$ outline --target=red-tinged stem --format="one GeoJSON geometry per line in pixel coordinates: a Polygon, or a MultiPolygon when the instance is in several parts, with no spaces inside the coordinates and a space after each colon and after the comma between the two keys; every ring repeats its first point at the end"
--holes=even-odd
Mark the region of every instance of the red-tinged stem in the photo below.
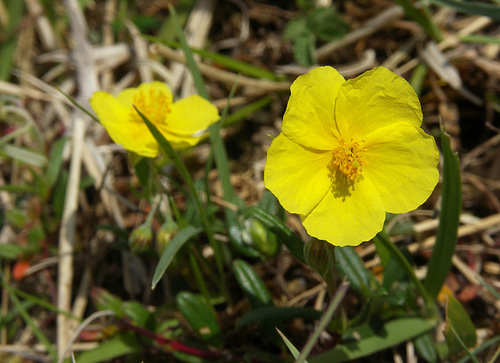
{"type": "Polygon", "coordinates": [[[209,351],[198,349],[173,340],[164,337],[160,335],[150,331],[144,328],[136,326],[127,321],[123,320],[121,325],[125,328],[152,339],[156,341],[160,345],[168,346],[172,349],[176,351],[203,358],[210,359],[222,359],[224,358],[229,361],[234,361],[240,360],[235,356],[230,354],[228,355],[221,352],[209,351]]]}

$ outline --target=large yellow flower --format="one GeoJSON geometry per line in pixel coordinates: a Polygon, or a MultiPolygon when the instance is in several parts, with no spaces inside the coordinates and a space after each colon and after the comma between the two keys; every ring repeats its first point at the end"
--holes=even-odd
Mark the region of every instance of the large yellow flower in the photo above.
{"type": "Polygon", "coordinates": [[[206,129],[219,119],[218,110],[214,105],[196,94],[173,103],[172,92],[165,83],[156,81],[149,83],[143,83],[137,88],[126,89],[119,93],[116,97],[104,91],[96,91],[90,99],[90,104],[113,141],[121,145],[126,149],[146,157],[156,157],[159,152],[158,144],[141,118],[133,107],[134,106],[154,124],[174,148],[182,148],[195,145],[207,134],[206,129]]]}
{"type": "Polygon", "coordinates": [[[434,139],[421,129],[422,115],[419,100],[410,85],[402,78],[385,68],[379,67],[347,81],[332,67],[319,67],[297,78],[291,86],[291,93],[283,120],[282,133],[273,140],[268,152],[264,178],[266,187],[275,194],[284,208],[291,213],[299,214],[306,229],[311,236],[327,241],[335,245],[357,245],[374,237],[383,227],[386,212],[395,213],[405,213],[418,207],[429,197],[439,179],[437,167],[439,156],[434,139]]]}

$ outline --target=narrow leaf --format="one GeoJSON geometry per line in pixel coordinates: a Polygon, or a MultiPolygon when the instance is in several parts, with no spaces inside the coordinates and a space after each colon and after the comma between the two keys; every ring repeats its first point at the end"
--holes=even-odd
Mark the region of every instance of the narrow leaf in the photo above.
{"type": "Polygon", "coordinates": [[[233,263],[233,270],[237,281],[246,296],[249,300],[252,307],[257,308],[265,307],[273,305],[272,298],[269,292],[261,279],[254,270],[250,264],[242,260],[235,260],[233,263]]]}
{"type": "Polygon", "coordinates": [[[152,289],[154,289],[164,274],[170,264],[181,247],[191,238],[197,234],[201,232],[201,228],[197,228],[192,226],[188,226],[183,229],[179,231],[166,247],[159,261],[154,274],[152,282],[152,289]]]}
{"type": "MultiPolygon", "coordinates": [[[[286,337],[279,329],[276,329],[278,333],[282,339],[285,343],[287,347],[294,357],[296,360],[300,353],[300,352],[286,337]]],[[[304,362],[307,363],[307,361],[304,362]]]]}
{"type": "Polygon", "coordinates": [[[441,210],[435,245],[428,266],[427,274],[424,285],[430,296],[435,299],[439,293],[451,268],[452,259],[457,241],[457,237],[461,207],[461,188],[460,165],[458,157],[451,149],[449,137],[441,124],[441,145],[443,157],[442,193],[441,210]]]}
{"type": "Polygon", "coordinates": [[[446,325],[444,333],[451,355],[457,353],[465,349],[474,347],[477,341],[477,337],[475,328],[469,316],[458,300],[449,294],[447,297],[446,312],[446,325]]]}
{"type": "Polygon", "coordinates": [[[347,246],[343,247],[335,247],[335,257],[338,268],[351,284],[353,288],[361,292],[368,297],[372,295],[371,288],[371,281],[375,282],[375,279],[373,275],[364,265],[362,260],[351,246],[347,246]]]}
{"type": "Polygon", "coordinates": [[[321,363],[325,362],[332,363],[351,361],[361,358],[382,350],[393,347],[399,344],[416,337],[430,330],[435,326],[435,321],[418,317],[410,317],[395,320],[388,322],[375,334],[362,339],[358,341],[351,341],[340,344],[334,348],[324,353],[309,358],[309,363],[321,363]]]}
{"type": "MultiPolygon", "coordinates": [[[[143,347],[138,342],[134,334],[130,333],[131,334],[123,334],[113,337],[106,341],[101,343],[94,349],[86,351],[78,355],[77,356],[75,361],[79,363],[95,363],[112,360],[124,355],[140,351],[143,347]]],[[[69,360],[65,361],[69,363],[69,360]]]]}
{"type": "Polygon", "coordinates": [[[59,174],[63,160],[63,151],[67,141],[69,139],[65,137],[57,140],[54,144],[50,152],[49,163],[47,167],[46,176],[48,186],[51,187],[54,185],[59,175],[59,174]]]}
{"type": "Polygon", "coordinates": [[[205,99],[209,100],[209,96],[207,91],[205,85],[204,81],[195,61],[191,50],[187,42],[183,31],[179,21],[177,13],[174,7],[169,4],[169,9],[177,36],[178,37],[183,51],[185,55],[187,67],[188,67],[190,71],[193,78],[194,84],[196,88],[199,95],[205,99]]]}
{"type": "Polygon", "coordinates": [[[180,292],[176,298],[176,303],[179,310],[191,326],[199,335],[202,339],[208,343],[216,346],[220,346],[222,342],[222,338],[215,313],[212,307],[201,295],[188,292],[180,292]]]}

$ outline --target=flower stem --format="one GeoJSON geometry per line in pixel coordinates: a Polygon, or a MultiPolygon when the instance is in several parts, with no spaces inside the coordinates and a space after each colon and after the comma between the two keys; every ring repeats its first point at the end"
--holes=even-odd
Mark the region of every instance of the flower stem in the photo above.
{"type": "Polygon", "coordinates": [[[385,231],[381,231],[376,237],[377,241],[381,243],[399,263],[403,268],[406,272],[409,277],[416,287],[424,301],[429,317],[434,318],[438,318],[438,313],[435,302],[429,294],[423,284],[418,278],[415,274],[412,267],[404,255],[388,237],[385,233],[385,231]]]}

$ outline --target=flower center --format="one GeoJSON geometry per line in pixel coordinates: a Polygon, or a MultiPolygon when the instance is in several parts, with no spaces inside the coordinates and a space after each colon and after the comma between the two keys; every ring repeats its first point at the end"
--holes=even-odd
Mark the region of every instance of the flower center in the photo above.
{"type": "MultiPolygon", "coordinates": [[[[147,91],[141,89],[133,95],[133,105],[154,124],[157,126],[165,121],[165,117],[170,111],[170,103],[165,94],[161,92],[151,89],[147,91]]],[[[136,122],[143,122],[141,118],[134,108],[132,106],[132,116],[136,122]]]]}
{"type": "Polygon", "coordinates": [[[366,141],[355,142],[352,137],[348,143],[343,139],[341,139],[338,146],[333,150],[333,157],[332,163],[337,166],[340,171],[351,181],[355,180],[362,172],[362,165],[370,165],[367,161],[363,159],[363,153],[367,150],[361,145],[366,141]]]}

